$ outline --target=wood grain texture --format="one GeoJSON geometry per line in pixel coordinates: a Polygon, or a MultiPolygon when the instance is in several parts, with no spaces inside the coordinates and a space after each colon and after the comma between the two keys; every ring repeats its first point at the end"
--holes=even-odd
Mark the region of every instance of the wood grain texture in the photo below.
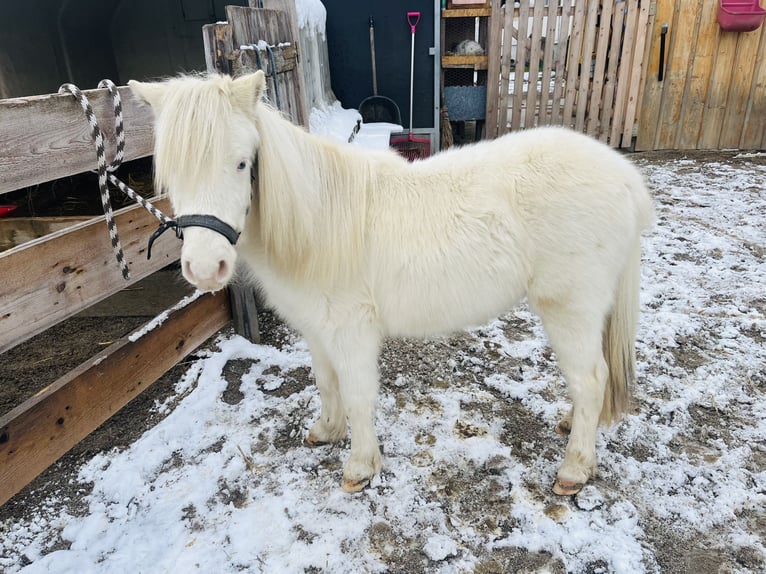
{"type": "Polygon", "coordinates": [[[593,81],[588,111],[589,113],[587,128],[587,133],[597,138],[600,134],[600,130],[603,125],[600,120],[601,116],[601,104],[604,97],[604,82],[606,78],[606,65],[609,52],[609,43],[610,33],[613,28],[612,23],[614,2],[605,2],[602,8],[597,38],[595,42],[596,50],[596,56],[594,64],[593,81]]]}
{"type": "MultiPolygon", "coordinates": [[[[0,100],[0,194],[95,169],[98,165],[88,123],[80,106],[73,96],[52,94],[31,97],[0,100]]],[[[152,155],[153,151],[153,115],[150,109],[135,99],[128,87],[118,87],[122,99],[125,134],[125,161],[152,155]]],[[[93,108],[106,141],[107,160],[111,161],[116,145],[112,102],[107,89],[83,90],[93,108]]]]}
{"type": "Polygon", "coordinates": [[[627,13],[625,17],[625,25],[617,79],[617,87],[614,100],[609,142],[611,147],[618,147],[621,143],[621,137],[624,125],[633,61],[633,49],[636,32],[638,13],[638,0],[627,0],[627,13]]]}
{"type": "MultiPolygon", "coordinates": [[[[116,212],[116,222],[131,275],[131,281],[124,280],[114,256],[104,218],[99,217],[27,243],[0,254],[0,329],[0,353],[10,348],[175,261],[179,258],[181,242],[169,231],[154,243],[151,261],[146,259],[147,240],[158,225],[158,220],[139,205],[116,212]]],[[[166,199],[154,204],[163,212],[170,213],[170,205],[166,199]]]]}
{"type": "Polygon", "coordinates": [[[500,121],[505,121],[506,111],[499,117],[500,86],[502,86],[501,75],[502,45],[502,31],[504,20],[504,12],[505,8],[500,6],[500,0],[491,0],[491,12],[489,26],[489,32],[487,56],[488,60],[486,114],[486,126],[485,137],[492,139],[498,136],[498,129],[500,121]]]}
{"type": "Polygon", "coordinates": [[[682,101],[696,43],[695,31],[700,0],[677,0],[675,12],[665,75],[665,84],[659,111],[660,123],[656,140],[657,149],[672,149],[675,144],[677,131],[680,127],[682,101]]]}
{"type": "MultiPolygon", "coordinates": [[[[613,103],[617,89],[617,74],[619,66],[619,58],[610,57],[607,68],[606,77],[604,85],[604,92],[603,101],[601,105],[601,129],[599,138],[602,142],[607,143],[611,132],[610,128],[614,109],[613,103]]],[[[612,30],[622,30],[625,16],[624,4],[619,4],[613,12],[612,30]]],[[[618,54],[620,49],[620,43],[622,38],[622,34],[613,32],[610,43],[609,54],[618,54]]]]}
{"type": "Polygon", "coordinates": [[[680,149],[696,149],[704,115],[704,110],[718,42],[720,27],[717,21],[718,3],[704,2],[698,14],[698,23],[696,31],[696,43],[690,64],[690,69],[686,84],[681,113],[682,121],[675,140],[675,148],[680,149]]]}
{"type": "MultiPolygon", "coordinates": [[[[287,16],[288,23],[290,30],[290,41],[297,51],[296,60],[298,71],[290,80],[294,83],[291,93],[295,98],[294,106],[299,109],[297,116],[300,120],[302,125],[308,129],[309,125],[310,110],[308,99],[303,95],[307,94],[306,80],[303,68],[303,58],[300,57],[302,47],[299,44],[299,26],[297,14],[297,9],[295,5],[295,0],[263,0],[263,8],[269,9],[282,10],[287,16]]],[[[249,4],[252,7],[257,0],[250,0],[249,4]]]]}
{"type": "MultiPolygon", "coordinates": [[[[226,6],[227,19],[232,26],[234,49],[242,45],[256,44],[263,41],[274,47],[284,44],[297,45],[297,38],[294,38],[288,13],[282,10],[262,9],[234,6],[226,6]]],[[[302,70],[296,69],[271,77],[268,81],[268,99],[298,125],[308,126],[308,111],[305,97],[298,79],[298,75],[302,76],[302,70]]]]}
{"type": "MultiPolygon", "coordinates": [[[[665,0],[657,3],[654,24],[651,29],[649,57],[646,63],[646,78],[643,92],[642,111],[640,119],[636,145],[636,150],[647,150],[655,148],[655,140],[659,127],[659,119],[663,88],[666,80],[659,81],[661,36],[662,25],[666,23],[670,26],[673,20],[674,6],[674,0],[665,0]]],[[[666,36],[665,69],[667,68],[669,40],[666,36]]],[[[674,33],[669,27],[668,34],[674,33]]]]}
{"type": "Polygon", "coordinates": [[[0,506],[51,464],[155,381],[165,372],[226,324],[230,315],[226,294],[222,292],[215,295],[208,295],[175,312],[160,326],[132,342],[125,337],[97,356],[87,361],[21,405],[0,418],[0,506]]]}
{"type": "Polygon", "coordinates": [[[583,41],[586,9],[585,2],[577,2],[575,8],[573,19],[571,35],[569,39],[569,47],[567,61],[566,87],[563,110],[561,121],[564,126],[569,127],[573,127],[572,120],[577,91],[579,80],[579,71],[583,56],[582,51],[582,45],[583,41]]]}
{"type": "Polygon", "coordinates": [[[575,130],[583,132],[585,128],[586,114],[588,110],[589,96],[591,85],[591,65],[595,62],[593,57],[596,35],[596,31],[600,7],[598,2],[590,2],[588,8],[584,30],[583,45],[580,62],[579,84],[577,90],[575,114],[575,130]]]}
{"type": "Polygon", "coordinates": [[[740,146],[740,138],[744,128],[746,114],[753,76],[756,72],[755,68],[761,33],[739,33],[735,57],[733,62],[726,107],[724,111],[720,136],[717,144],[717,148],[736,148],[740,146]]]}
{"type": "Polygon", "coordinates": [[[634,37],[631,70],[626,105],[621,146],[625,148],[631,147],[637,112],[639,105],[639,96],[644,67],[645,44],[648,30],[649,16],[649,6],[648,2],[642,2],[639,9],[638,18],[634,37]]]}
{"type": "Polygon", "coordinates": [[[503,34],[503,44],[501,68],[500,94],[499,107],[499,122],[498,135],[503,135],[508,132],[509,122],[508,114],[509,108],[509,98],[512,51],[512,36],[515,11],[513,4],[506,3],[503,8],[504,15],[503,34]]]}
{"type": "MultiPolygon", "coordinates": [[[[541,41],[543,25],[543,11],[544,7],[543,2],[536,2],[533,9],[532,18],[531,44],[529,50],[529,60],[528,64],[529,76],[526,98],[526,111],[524,125],[525,128],[530,128],[535,126],[539,107],[538,102],[538,93],[537,82],[540,72],[540,61],[543,54],[543,50],[541,50],[541,41]]],[[[546,88],[541,84],[541,91],[546,88]]]]}
{"type": "Polygon", "coordinates": [[[515,60],[514,81],[511,115],[511,130],[516,132],[521,126],[521,122],[525,96],[524,89],[525,60],[526,56],[529,52],[530,41],[527,35],[530,11],[529,0],[522,0],[520,3],[517,33],[516,56],[515,60]]]}

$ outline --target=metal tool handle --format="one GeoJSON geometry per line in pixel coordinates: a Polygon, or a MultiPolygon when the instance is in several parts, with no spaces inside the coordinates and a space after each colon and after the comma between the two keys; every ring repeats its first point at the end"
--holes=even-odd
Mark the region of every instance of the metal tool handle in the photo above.
{"type": "Polygon", "coordinates": [[[369,18],[369,32],[370,38],[371,60],[372,71],[373,91],[373,95],[377,97],[378,91],[377,81],[376,64],[375,40],[374,38],[374,19],[372,15],[369,18]]]}
{"type": "Polygon", "coordinates": [[[407,15],[408,22],[411,28],[411,33],[414,35],[416,31],[416,27],[419,22],[421,16],[421,12],[408,12],[407,15]],[[414,18],[414,23],[413,21],[414,18]]]}

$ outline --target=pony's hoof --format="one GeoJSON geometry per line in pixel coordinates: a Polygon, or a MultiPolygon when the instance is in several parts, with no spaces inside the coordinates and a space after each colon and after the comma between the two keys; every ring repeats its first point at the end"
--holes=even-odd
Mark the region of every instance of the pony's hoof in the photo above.
{"type": "Polygon", "coordinates": [[[577,494],[584,487],[584,483],[580,483],[572,481],[568,481],[557,479],[553,486],[553,490],[556,495],[563,496],[569,496],[577,494]]]}
{"type": "Polygon", "coordinates": [[[568,436],[571,432],[571,423],[565,420],[561,420],[556,426],[554,430],[558,434],[562,436],[568,436]]]}
{"type": "Polygon", "coordinates": [[[310,432],[304,440],[304,445],[308,447],[313,448],[320,447],[329,444],[328,442],[319,439],[310,432]]]}
{"type": "Polygon", "coordinates": [[[344,478],[342,484],[342,488],[344,492],[350,493],[354,493],[362,491],[365,487],[369,485],[371,479],[361,479],[357,480],[344,478]]]}

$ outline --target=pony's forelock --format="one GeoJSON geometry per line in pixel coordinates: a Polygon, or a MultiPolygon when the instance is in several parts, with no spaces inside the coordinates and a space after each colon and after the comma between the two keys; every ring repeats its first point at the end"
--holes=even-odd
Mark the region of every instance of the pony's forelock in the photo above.
{"type": "Polygon", "coordinates": [[[185,75],[167,81],[167,88],[163,97],[161,112],[158,116],[155,134],[155,183],[158,190],[165,192],[171,188],[179,190],[190,189],[214,176],[209,167],[219,165],[224,161],[224,145],[233,110],[229,97],[224,97],[230,93],[231,78],[211,73],[211,76],[185,75]]]}

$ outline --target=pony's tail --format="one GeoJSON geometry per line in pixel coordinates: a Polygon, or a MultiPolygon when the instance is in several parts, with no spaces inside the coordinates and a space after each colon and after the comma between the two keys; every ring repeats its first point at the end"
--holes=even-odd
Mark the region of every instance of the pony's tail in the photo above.
{"type": "Polygon", "coordinates": [[[619,280],[614,307],[607,318],[603,334],[602,345],[603,354],[608,367],[608,375],[600,419],[601,423],[609,424],[616,421],[631,408],[633,384],[635,379],[636,365],[635,338],[638,319],[641,251],[639,237],[637,237],[624,270],[619,280]]]}

